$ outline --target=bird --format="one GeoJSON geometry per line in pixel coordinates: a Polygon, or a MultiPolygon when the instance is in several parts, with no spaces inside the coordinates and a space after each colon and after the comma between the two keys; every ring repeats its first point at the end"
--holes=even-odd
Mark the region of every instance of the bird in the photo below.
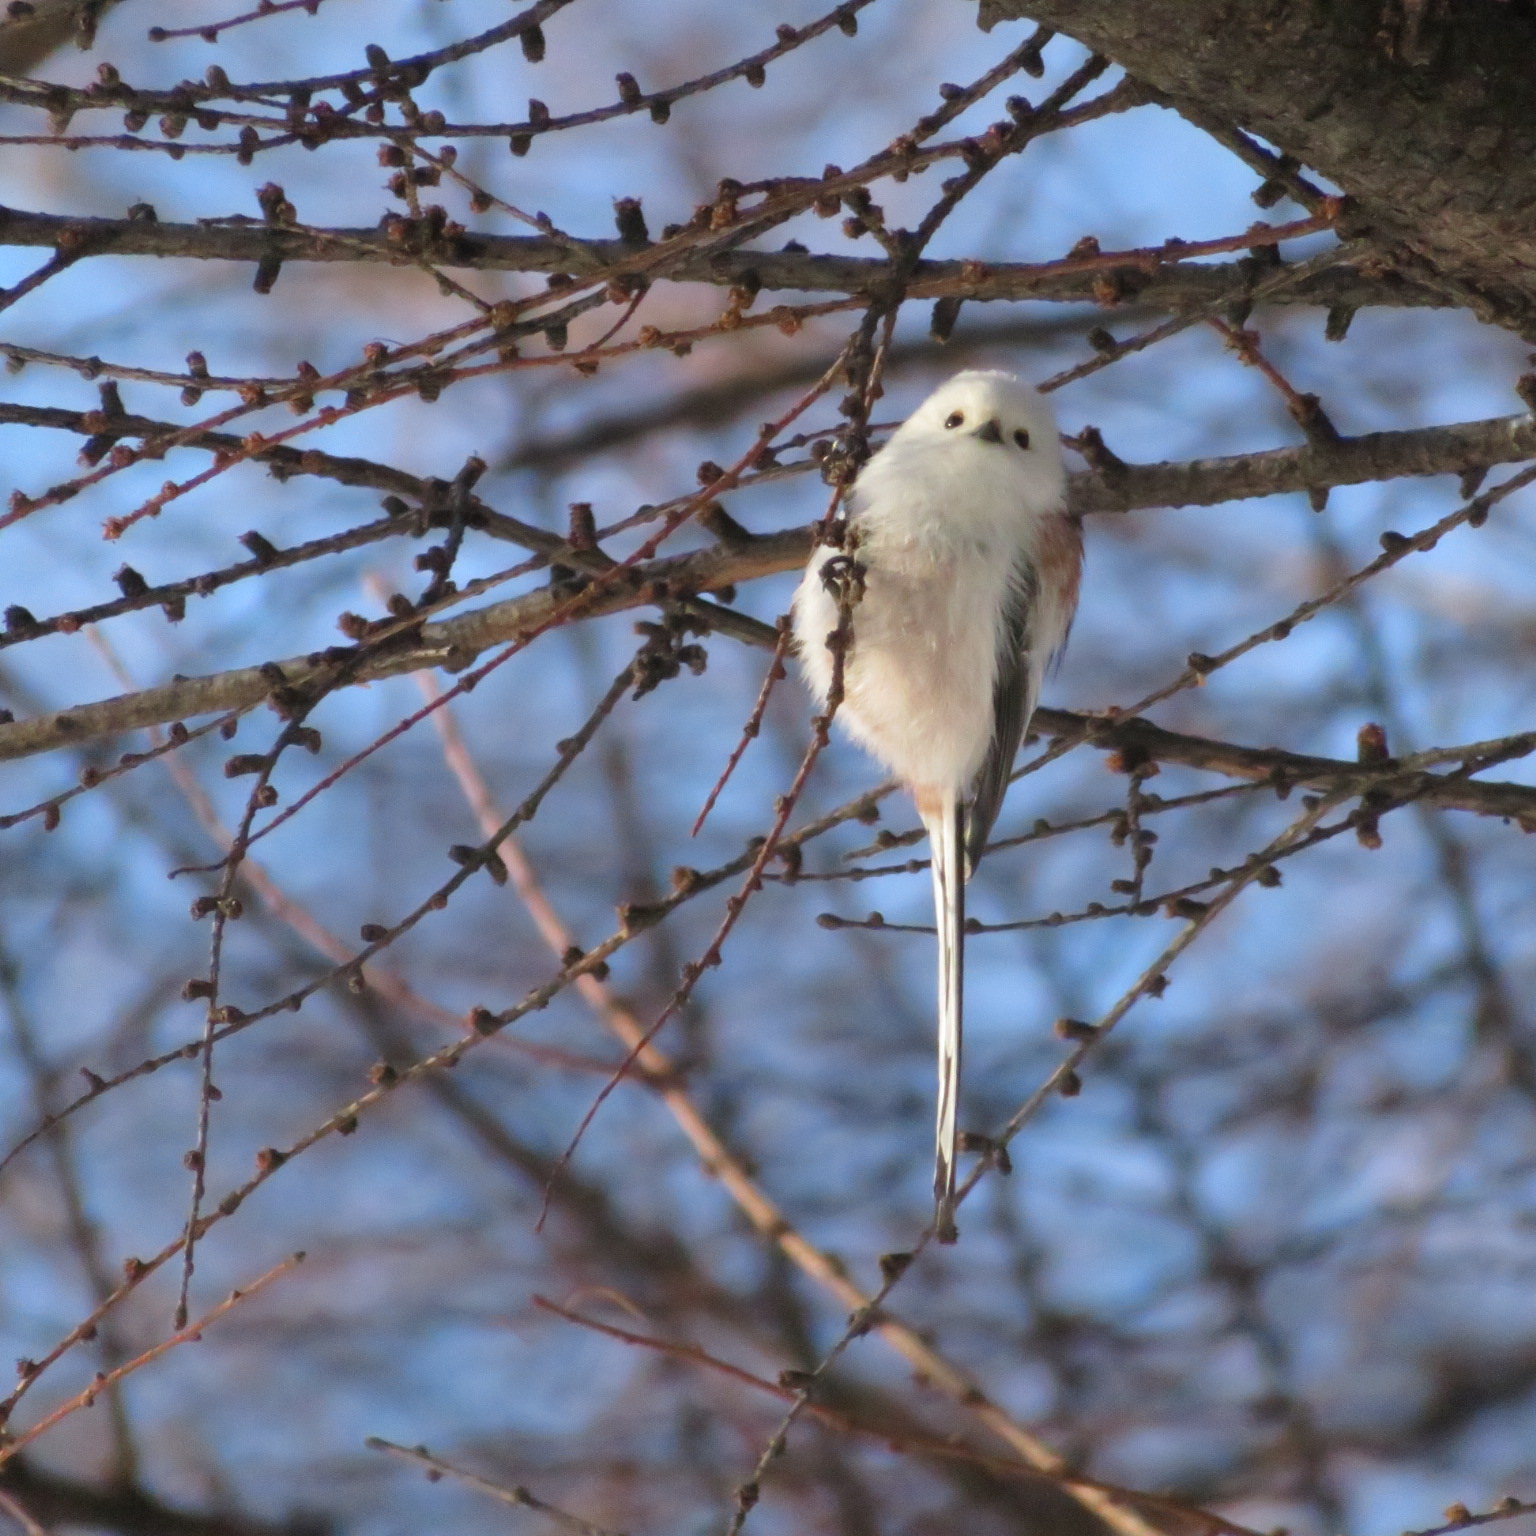
{"type": "Polygon", "coordinates": [[[954,1242],[959,1083],[962,1051],[965,884],[982,856],[1048,668],[1064,649],[1077,605],[1082,563],[1081,523],[1067,509],[1065,469],[1052,407],[1032,386],[1006,371],[965,370],[929,395],[866,462],[850,488],[842,548],[817,547],[794,597],[792,619],[798,664],[824,709],[835,684],[838,625],[846,610],[852,636],[842,650],[842,695],[834,722],[894,774],[912,795],[929,839],[938,955],[938,1075],[934,1221],[938,1242],[954,1242]]]}

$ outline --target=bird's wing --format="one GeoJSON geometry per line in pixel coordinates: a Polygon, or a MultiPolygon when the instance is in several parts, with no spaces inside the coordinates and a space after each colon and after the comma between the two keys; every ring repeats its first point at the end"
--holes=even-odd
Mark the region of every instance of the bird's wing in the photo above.
{"type": "Polygon", "coordinates": [[[1014,759],[1036,703],[1037,675],[1032,659],[1031,620],[1039,593],[1039,579],[1033,562],[1021,557],[1013,574],[999,627],[993,700],[993,731],[984,762],[976,778],[967,818],[965,851],[967,876],[974,871],[999,812],[1011,776],[1014,759]]]}

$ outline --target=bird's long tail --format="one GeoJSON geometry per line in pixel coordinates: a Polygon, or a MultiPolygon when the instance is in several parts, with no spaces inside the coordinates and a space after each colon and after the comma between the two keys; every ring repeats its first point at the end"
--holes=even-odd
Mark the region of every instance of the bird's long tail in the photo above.
{"type": "Polygon", "coordinates": [[[958,1102],[962,1049],[965,900],[964,808],[957,795],[950,791],[925,816],[930,843],[938,949],[938,1078],[935,1187],[937,1239],[943,1244],[956,1241],[954,1213],[958,1143],[958,1102]]]}

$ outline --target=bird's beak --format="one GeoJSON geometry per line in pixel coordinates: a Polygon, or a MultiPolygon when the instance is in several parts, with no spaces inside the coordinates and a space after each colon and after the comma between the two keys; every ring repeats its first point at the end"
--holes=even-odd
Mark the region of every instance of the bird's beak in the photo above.
{"type": "Polygon", "coordinates": [[[1002,440],[1000,425],[996,417],[987,421],[972,434],[981,441],[993,444],[1001,444],[1002,440]]]}

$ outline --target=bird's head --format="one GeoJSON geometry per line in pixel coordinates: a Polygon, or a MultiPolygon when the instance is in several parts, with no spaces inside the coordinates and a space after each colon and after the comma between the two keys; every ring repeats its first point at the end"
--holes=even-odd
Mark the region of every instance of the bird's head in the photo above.
{"type": "Polygon", "coordinates": [[[897,433],[904,440],[977,444],[1024,461],[1034,454],[1036,464],[1059,462],[1060,451],[1053,413],[1045,400],[1034,388],[1008,373],[993,371],[968,371],[958,374],[934,391],[912,414],[897,433]]]}

